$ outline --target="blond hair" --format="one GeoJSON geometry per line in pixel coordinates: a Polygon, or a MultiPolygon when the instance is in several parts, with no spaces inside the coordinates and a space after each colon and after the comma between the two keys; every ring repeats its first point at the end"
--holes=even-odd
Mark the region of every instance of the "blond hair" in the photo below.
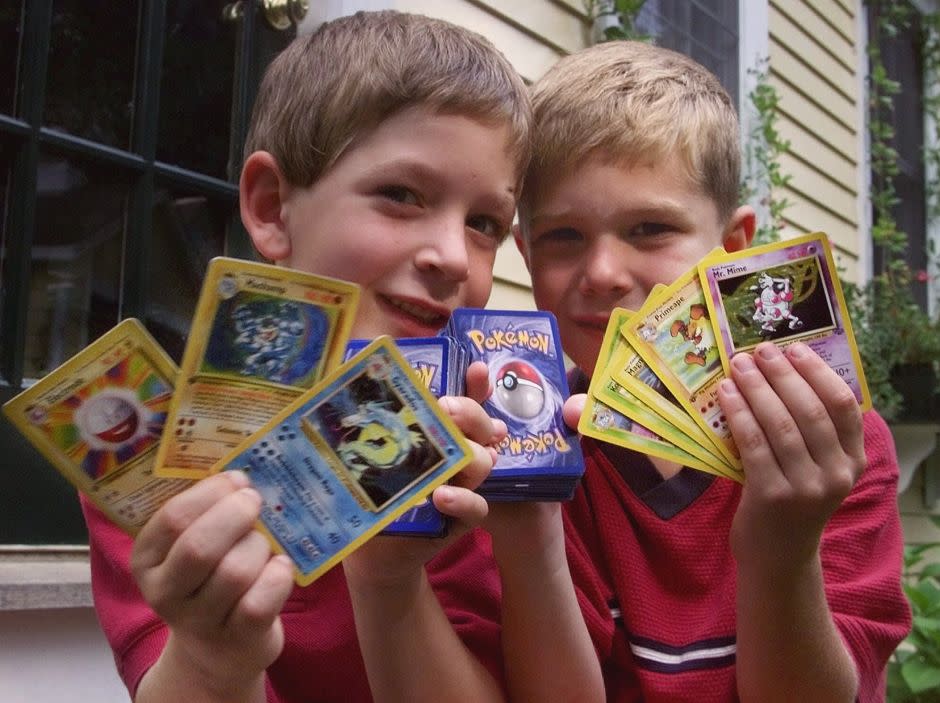
{"type": "Polygon", "coordinates": [[[561,59],[533,87],[533,155],[524,183],[520,212],[524,230],[534,201],[568,170],[589,158],[602,158],[605,162],[629,165],[649,164],[677,154],[692,183],[715,202],[722,222],[731,216],[738,204],[740,168],[739,128],[733,100],[710,71],[684,55],[642,42],[615,41],[594,46],[561,59]]]}
{"type": "Polygon", "coordinates": [[[314,33],[296,38],[269,66],[259,89],[245,146],[245,156],[260,149],[272,153],[290,184],[302,187],[310,186],[341,156],[350,143],[402,109],[421,105],[439,113],[463,115],[491,125],[509,125],[511,150],[520,180],[530,154],[529,135],[531,112],[527,89],[518,74],[488,40],[473,32],[441,20],[393,11],[361,12],[322,24],[314,33]]]}

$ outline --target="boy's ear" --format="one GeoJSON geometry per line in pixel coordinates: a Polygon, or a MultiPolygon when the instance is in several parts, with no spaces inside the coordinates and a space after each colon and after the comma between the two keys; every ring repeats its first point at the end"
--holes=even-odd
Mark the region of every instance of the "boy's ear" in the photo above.
{"type": "Polygon", "coordinates": [[[531,270],[528,255],[528,249],[524,240],[521,229],[520,224],[512,224],[512,235],[515,241],[517,247],[525,262],[527,268],[531,270]]]}
{"type": "Polygon", "coordinates": [[[281,207],[289,188],[273,155],[264,151],[252,152],[246,160],[242,169],[239,187],[239,202],[241,218],[258,252],[266,259],[277,262],[285,259],[291,254],[291,240],[281,216],[281,207]]]}
{"type": "Polygon", "coordinates": [[[724,231],[722,245],[728,253],[745,249],[751,245],[756,229],[756,214],[751,206],[745,205],[738,207],[729,220],[724,231]]]}

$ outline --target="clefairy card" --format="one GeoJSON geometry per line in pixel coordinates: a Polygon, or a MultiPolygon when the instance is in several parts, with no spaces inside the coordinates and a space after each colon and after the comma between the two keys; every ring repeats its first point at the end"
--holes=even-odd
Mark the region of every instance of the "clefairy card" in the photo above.
{"type": "Polygon", "coordinates": [[[175,392],[157,458],[157,470],[161,475],[191,478],[205,477],[210,467],[342,360],[358,300],[358,285],[275,266],[221,257],[210,261],[181,365],[180,380],[175,392]]]}
{"type": "Polygon", "coordinates": [[[297,583],[307,585],[423,499],[469,462],[472,452],[462,434],[417,377],[390,338],[382,336],[280,412],[250,438],[213,467],[213,471],[239,469],[245,471],[263,498],[260,522],[277,550],[290,556],[298,569],[297,583]]]}
{"type": "Polygon", "coordinates": [[[739,351],[750,351],[762,341],[771,341],[782,347],[797,341],[805,342],[841,376],[853,391],[863,410],[871,408],[871,400],[827,236],[821,232],[738,252],[706,258],[699,266],[701,282],[707,293],[706,302],[715,327],[721,362],[727,372],[731,358],[739,351]]]}
{"type": "Polygon", "coordinates": [[[562,406],[569,393],[563,357],[554,316],[546,312],[504,311],[462,308],[454,311],[447,330],[468,350],[469,361],[483,360],[488,366],[493,393],[482,405],[490,416],[504,420],[508,428],[508,437],[497,447],[498,457],[493,470],[480,489],[481,494],[497,499],[532,499],[533,494],[549,500],[567,497],[585,469],[576,433],[565,425],[562,415],[562,406]],[[538,485],[557,481],[557,489],[542,491],[538,485]],[[507,490],[490,491],[501,483],[507,490]]]}
{"type": "Polygon", "coordinates": [[[623,326],[623,334],[656,375],[672,393],[684,409],[714,442],[719,452],[737,469],[741,466],[731,434],[717,399],[718,384],[725,377],[697,269],[693,268],[664,289],[651,295],[640,311],[623,326]]]}
{"type": "Polygon", "coordinates": [[[644,406],[637,398],[611,379],[609,365],[611,358],[623,339],[619,329],[634,312],[621,308],[615,308],[612,313],[594,372],[577,429],[584,435],[711,473],[724,474],[650,429],[650,423],[665,425],[661,418],[644,406]]]}
{"type": "Polygon", "coordinates": [[[26,390],[6,403],[3,408],[10,420],[57,469],[125,532],[134,535],[164,502],[191,485],[193,481],[158,477],[153,472],[154,460],[177,374],[176,365],[136,319],[127,319],[26,390]]]}

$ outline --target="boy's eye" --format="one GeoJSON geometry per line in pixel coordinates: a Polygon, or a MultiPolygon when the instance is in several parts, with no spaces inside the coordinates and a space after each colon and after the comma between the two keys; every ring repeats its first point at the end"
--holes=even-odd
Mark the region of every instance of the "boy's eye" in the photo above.
{"type": "Polygon", "coordinates": [[[668,224],[649,222],[643,222],[631,228],[629,231],[630,236],[645,237],[654,236],[675,230],[668,224]]]}
{"type": "Polygon", "coordinates": [[[466,226],[475,231],[479,232],[487,237],[501,242],[508,234],[509,228],[496,218],[481,215],[468,217],[466,221],[466,226]]]}
{"type": "Polygon", "coordinates": [[[567,227],[551,229],[540,233],[535,233],[532,239],[532,244],[542,243],[547,244],[552,243],[556,244],[580,242],[581,236],[579,231],[573,228],[567,227]]]}
{"type": "Polygon", "coordinates": [[[379,194],[386,199],[399,203],[412,205],[418,203],[418,199],[414,192],[408,188],[403,186],[386,186],[379,189],[379,194]]]}

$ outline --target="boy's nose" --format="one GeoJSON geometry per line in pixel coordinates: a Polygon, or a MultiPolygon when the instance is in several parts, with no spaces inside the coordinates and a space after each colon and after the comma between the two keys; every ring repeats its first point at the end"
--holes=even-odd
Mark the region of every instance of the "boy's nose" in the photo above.
{"type": "Polygon", "coordinates": [[[614,236],[604,235],[593,241],[585,258],[580,282],[581,292],[608,295],[613,293],[620,296],[632,289],[634,282],[630,269],[628,248],[614,236]]]}
{"type": "Polygon", "coordinates": [[[464,218],[449,217],[439,219],[422,234],[422,242],[416,254],[415,262],[418,268],[425,271],[430,270],[437,271],[449,280],[464,281],[469,277],[469,257],[467,246],[464,218]]]}

